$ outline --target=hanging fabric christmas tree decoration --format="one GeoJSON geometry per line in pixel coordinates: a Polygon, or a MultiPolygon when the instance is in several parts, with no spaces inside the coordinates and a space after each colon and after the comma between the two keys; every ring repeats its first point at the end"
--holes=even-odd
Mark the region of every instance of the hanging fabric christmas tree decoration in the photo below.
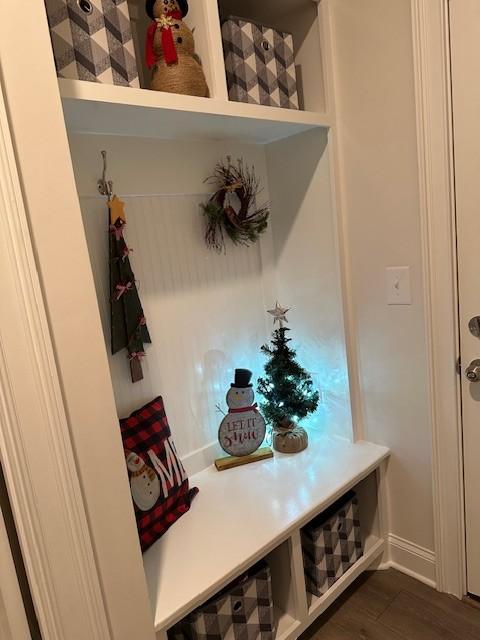
{"type": "Polygon", "coordinates": [[[292,339],[287,337],[288,328],[283,325],[288,322],[286,315],[289,310],[280,306],[277,301],[276,307],[268,312],[274,317],[274,326],[278,322],[279,328],[274,330],[271,345],[265,345],[260,349],[268,358],[265,368],[265,375],[258,380],[258,390],[262,395],[264,399],[261,403],[262,411],[273,430],[273,448],[283,453],[297,453],[305,449],[308,445],[308,433],[296,423],[316,410],[319,402],[319,392],[314,389],[310,374],[297,363],[295,351],[288,346],[292,339]]]}
{"type": "Polygon", "coordinates": [[[127,246],[124,236],[126,221],[124,203],[114,195],[108,203],[110,213],[109,218],[110,291],[111,317],[111,350],[113,355],[127,348],[132,380],[133,384],[143,379],[142,358],[146,356],[144,345],[151,342],[144,313],[140,300],[133,271],[131,267],[129,256],[131,251],[127,246]]]}

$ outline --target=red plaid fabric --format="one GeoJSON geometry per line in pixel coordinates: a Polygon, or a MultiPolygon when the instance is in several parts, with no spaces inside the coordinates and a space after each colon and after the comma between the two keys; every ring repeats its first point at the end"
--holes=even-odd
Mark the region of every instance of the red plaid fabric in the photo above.
{"type": "MultiPolygon", "coordinates": [[[[176,452],[164,407],[163,399],[159,397],[135,412],[128,418],[120,420],[120,424],[126,457],[134,453],[141,461],[149,470],[153,469],[159,480],[156,484],[160,494],[154,506],[147,511],[141,510],[136,502],[132,486],[137,524],[143,553],[157,540],[184,514],[190,509],[191,502],[198,492],[197,488],[190,489],[188,480],[183,466],[176,452]]],[[[130,471],[131,484],[135,474],[130,471]]],[[[137,475],[141,475],[143,471],[139,471],[137,475]]]]}

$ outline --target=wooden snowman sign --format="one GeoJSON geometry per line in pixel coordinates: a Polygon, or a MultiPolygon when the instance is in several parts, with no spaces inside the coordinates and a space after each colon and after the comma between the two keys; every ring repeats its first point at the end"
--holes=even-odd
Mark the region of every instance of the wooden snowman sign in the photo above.
{"type": "Polygon", "coordinates": [[[222,449],[232,457],[216,461],[217,470],[221,470],[267,458],[273,455],[270,448],[259,450],[265,438],[266,432],[266,423],[255,402],[253,386],[251,382],[252,372],[245,369],[236,369],[235,374],[235,381],[227,392],[226,400],[228,407],[228,413],[223,419],[219,429],[218,439],[222,449]]]}

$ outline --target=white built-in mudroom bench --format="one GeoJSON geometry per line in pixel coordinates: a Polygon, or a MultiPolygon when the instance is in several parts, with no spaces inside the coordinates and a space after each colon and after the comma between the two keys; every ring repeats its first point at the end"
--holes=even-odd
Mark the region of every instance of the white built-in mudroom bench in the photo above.
{"type": "Polygon", "coordinates": [[[364,571],[380,557],[385,549],[383,499],[384,463],[390,454],[387,448],[366,442],[350,443],[337,438],[319,437],[306,451],[295,456],[277,454],[274,459],[219,474],[213,466],[193,476],[190,481],[201,489],[189,512],[144,555],[144,563],[158,638],[164,638],[167,630],[263,557],[267,558],[271,571],[278,640],[296,638],[364,571]],[[300,537],[300,529],[353,487],[358,495],[364,550],[364,556],[321,598],[311,596],[306,592],[300,537]]]}

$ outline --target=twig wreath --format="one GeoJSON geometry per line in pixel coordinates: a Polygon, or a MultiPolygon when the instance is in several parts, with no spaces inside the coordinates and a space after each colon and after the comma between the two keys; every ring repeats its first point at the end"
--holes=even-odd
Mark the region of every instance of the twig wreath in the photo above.
{"type": "Polygon", "coordinates": [[[206,179],[205,183],[217,185],[217,190],[207,203],[201,205],[206,223],[205,239],[208,247],[215,250],[219,253],[226,252],[225,233],[234,244],[247,246],[257,241],[260,235],[266,231],[270,214],[269,204],[257,207],[256,201],[261,189],[253,167],[244,164],[243,159],[238,159],[236,165],[232,164],[231,157],[227,156],[225,161],[217,162],[213,175],[206,179]]]}

